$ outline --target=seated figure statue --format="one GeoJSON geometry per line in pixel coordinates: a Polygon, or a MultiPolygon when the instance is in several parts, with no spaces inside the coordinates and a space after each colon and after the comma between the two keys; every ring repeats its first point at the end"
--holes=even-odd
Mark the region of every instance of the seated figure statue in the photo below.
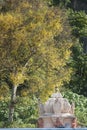
{"type": "Polygon", "coordinates": [[[77,119],[75,117],[72,119],[71,128],[76,128],[77,126],[77,119]]]}
{"type": "Polygon", "coordinates": [[[62,123],[59,118],[56,118],[56,121],[54,125],[55,128],[65,128],[63,124],[62,123]]]}
{"type": "Polygon", "coordinates": [[[44,122],[42,118],[39,118],[37,122],[37,128],[43,128],[44,126],[44,122]]]}

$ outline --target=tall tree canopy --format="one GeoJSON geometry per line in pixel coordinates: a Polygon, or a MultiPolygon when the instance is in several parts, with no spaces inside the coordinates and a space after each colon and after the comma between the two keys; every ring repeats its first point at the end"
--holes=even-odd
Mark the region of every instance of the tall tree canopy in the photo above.
{"type": "Polygon", "coordinates": [[[70,75],[72,71],[72,69],[67,66],[68,59],[70,58],[72,42],[70,38],[68,40],[66,37],[69,28],[65,19],[65,23],[63,17],[61,18],[62,15],[64,15],[64,12],[61,12],[60,9],[52,7],[48,7],[45,3],[40,0],[39,2],[36,0],[27,0],[25,1],[21,1],[15,6],[14,2],[9,4],[11,4],[6,12],[0,14],[0,57],[0,78],[7,82],[12,88],[11,101],[10,105],[9,120],[12,121],[13,119],[14,107],[16,100],[16,95],[17,89],[20,84],[23,84],[24,80],[29,82],[29,87],[28,88],[30,93],[35,93],[39,96],[44,99],[48,96],[53,92],[54,86],[58,85],[59,88],[63,83],[64,82],[68,82],[70,78],[70,75]],[[62,35],[65,36],[63,39],[62,35]],[[11,8],[14,7],[16,8],[11,8]]]}

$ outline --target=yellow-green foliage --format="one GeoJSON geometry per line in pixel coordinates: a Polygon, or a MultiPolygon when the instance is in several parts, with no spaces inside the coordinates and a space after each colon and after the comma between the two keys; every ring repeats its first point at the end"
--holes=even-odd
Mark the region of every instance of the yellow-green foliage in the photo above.
{"type": "Polygon", "coordinates": [[[14,85],[18,85],[24,82],[26,76],[28,75],[27,79],[30,83],[30,87],[29,92],[32,93],[40,93],[38,94],[42,99],[44,96],[44,99],[52,93],[56,84],[59,88],[62,85],[64,81],[69,81],[72,70],[70,68],[66,67],[66,64],[69,58],[71,53],[70,48],[72,45],[72,43],[66,41],[66,39],[60,44],[56,41],[54,40],[54,36],[59,36],[64,30],[61,15],[61,11],[59,8],[47,7],[47,5],[43,2],[35,3],[31,1],[27,2],[23,1],[13,10],[9,11],[8,13],[0,14],[0,42],[1,58],[0,56],[1,61],[0,65],[2,70],[2,73],[4,68],[9,71],[8,72],[9,77],[12,81],[14,85]]]}
{"type": "Polygon", "coordinates": [[[0,87],[0,100],[4,100],[6,96],[7,98],[9,95],[9,88],[7,84],[6,83],[2,83],[0,87]]]}

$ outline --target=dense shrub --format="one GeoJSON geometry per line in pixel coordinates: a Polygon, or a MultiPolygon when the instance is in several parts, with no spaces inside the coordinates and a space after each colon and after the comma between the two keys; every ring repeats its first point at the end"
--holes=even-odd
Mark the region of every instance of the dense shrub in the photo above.
{"type": "Polygon", "coordinates": [[[68,90],[64,92],[63,91],[63,96],[68,99],[70,103],[74,102],[75,104],[75,114],[78,120],[78,124],[83,127],[86,127],[87,125],[87,98],[82,95],[79,95],[68,90]]]}
{"type": "Polygon", "coordinates": [[[37,100],[34,96],[33,98],[27,97],[18,97],[17,100],[18,101],[15,108],[14,119],[15,120],[11,123],[8,122],[9,110],[8,112],[9,104],[9,100],[0,101],[0,125],[1,129],[3,127],[9,128],[8,127],[14,128],[14,127],[18,128],[17,127],[21,128],[28,127],[32,128],[36,127],[36,123],[38,115],[38,111],[37,100]]]}

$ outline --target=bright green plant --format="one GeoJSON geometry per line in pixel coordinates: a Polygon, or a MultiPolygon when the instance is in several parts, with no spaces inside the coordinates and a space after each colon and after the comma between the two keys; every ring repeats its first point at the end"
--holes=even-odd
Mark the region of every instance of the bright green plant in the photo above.
{"type": "Polygon", "coordinates": [[[79,95],[68,90],[65,92],[63,92],[63,96],[68,99],[70,103],[74,102],[75,104],[75,114],[77,118],[78,121],[78,125],[84,127],[86,127],[87,125],[87,98],[82,95],[79,95]]]}
{"type": "Polygon", "coordinates": [[[8,127],[15,128],[13,127],[19,128],[17,127],[21,128],[22,126],[22,128],[26,127],[24,128],[29,127],[31,128],[34,127],[32,128],[36,127],[36,123],[38,116],[38,107],[37,100],[34,96],[30,97],[26,96],[28,97],[17,97],[18,101],[15,108],[14,117],[14,121],[11,123],[8,122],[8,115],[9,113],[8,108],[9,104],[9,100],[4,100],[2,101],[1,99],[0,104],[0,127],[2,128],[6,127],[7,129],[8,127]]]}

